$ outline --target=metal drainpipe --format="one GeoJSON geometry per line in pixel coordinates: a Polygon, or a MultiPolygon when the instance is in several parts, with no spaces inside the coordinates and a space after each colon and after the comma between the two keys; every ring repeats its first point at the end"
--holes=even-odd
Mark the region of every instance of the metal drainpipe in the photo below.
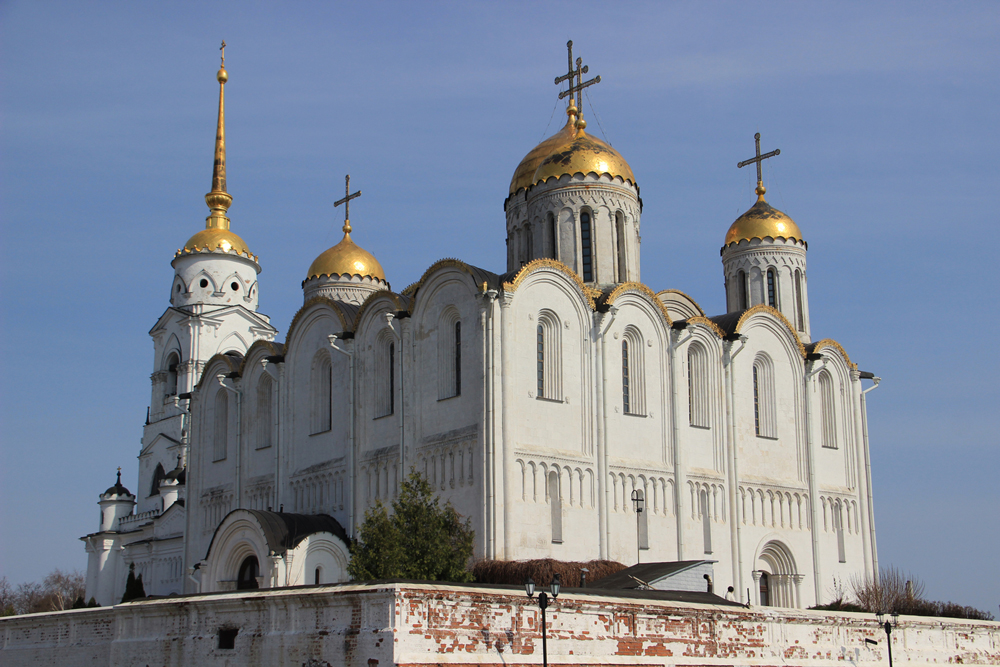
{"type": "Polygon", "coordinates": [[[600,551],[602,560],[609,558],[610,540],[610,529],[608,513],[608,486],[607,479],[609,475],[610,464],[609,460],[607,418],[608,410],[607,389],[606,350],[606,335],[614,321],[618,310],[615,306],[611,306],[601,320],[600,341],[599,349],[601,380],[599,384],[600,393],[601,415],[598,425],[598,442],[601,449],[599,453],[599,460],[604,464],[600,474],[603,482],[599,498],[604,504],[600,509],[601,539],[600,551]]]}
{"type": "Polygon", "coordinates": [[[684,488],[686,484],[686,478],[684,474],[682,449],[680,445],[681,418],[678,413],[680,400],[680,373],[679,364],[676,353],[681,344],[685,343],[693,337],[693,332],[681,341],[682,330],[668,329],[668,348],[670,368],[670,378],[672,386],[672,405],[671,416],[673,423],[673,457],[675,484],[675,507],[677,554],[677,561],[684,560],[685,545],[684,532],[684,488]]]}
{"type": "MultiPolygon", "coordinates": [[[[349,381],[348,396],[349,424],[349,435],[347,452],[348,462],[347,467],[350,472],[350,488],[347,494],[348,510],[348,522],[349,538],[355,536],[354,512],[355,508],[354,491],[356,475],[354,470],[355,456],[355,421],[356,417],[354,407],[354,382],[355,366],[353,350],[349,352],[336,346],[336,342],[339,338],[339,334],[329,334],[328,339],[332,349],[348,357],[349,363],[349,381]]],[[[346,339],[344,345],[348,345],[346,339]]]]}
{"type": "Polygon", "coordinates": [[[817,521],[817,506],[818,502],[816,480],[814,443],[812,423],[812,399],[810,379],[820,371],[826,364],[814,369],[814,362],[807,362],[807,369],[803,379],[803,384],[805,396],[806,434],[807,459],[808,463],[808,482],[810,498],[810,508],[812,557],[814,573],[814,584],[815,604],[822,604],[822,591],[819,546],[819,527],[817,521]]]}
{"type": "MultiPolygon", "coordinates": [[[[513,495],[510,491],[508,481],[510,474],[508,467],[509,453],[514,444],[512,432],[513,389],[512,380],[507,373],[501,373],[501,428],[503,452],[503,464],[501,468],[501,485],[503,493],[503,542],[502,557],[509,560],[512,555],[512,544],[513,528],[511,518],[511,504],[513,495]]],[[[513,295],[505,294],[501,302],[501,368],[507,368],[513,364],[513,357],[510,349],[513,323],[511,322],[510,299],[513,295]]]]}
{"type": "Polygon", "coordinates": [[[484,400],[486,411],[484,433],[485,447],[483,485],[486,498],[486,512],[485,516],[487,541],[485,557],[492,559],[496,559],[495,520],[495,484],[494,473],[495,453],[494,400],[495,389],[494,378],[494,330],[493,326],[495,302],[498,294],[497,289],[486,290],[485,295],[488,301],[485,313],[484,360],[486,367],[484,375],[484,400]]]}
{"type": "Polygon", "coordinates": [[[741,596],[744,589],[740,518],[736,509],[736,488],[739,479],[738,468],[738,451],[735,420],[733,362],[736,357],[745,349],[748,338],[744,335],[740,335],[738,340],[742,344],[734,353],[731,349],[735,341],[729,341],[725,348],[723,361],[724,363],[726,392],[727,396],[726,405],[727,429],[729,433],[729,481],[731,558],[734,570],[733,577],[734,583],[738,583],[738,588],[741,596]]]}
{"type": "Polygon", "coordinates": [[[865,577],[872,577],[872,558],[869,546],[870,538],[867,522],[868,510],[867,483],[865,484],[866,471],[865,466],[865,455],[863,443],[863,429],[861,415],[861,392],[860,373],[855,369],[851,369],[852,401],[854,412],[854,420],[856,467],[856,473],[858,477],[857,487],[859,500],[861,507],[860,515],[866,518],[866,524],[864,528],[858,527],[861,534],[864,557],[865,577]]]}
{"type": "Polygon", "coordinates": [[[863,436],[868,497],[868,519],[871,538],[871,549],[873,564],[873,571],[874,581],[878,582],[879,571],[878,566],[874,513],[874,502],[872,493],[871,470],[869,442],[867,419],[866,394],[877,388],[882,379],[876,375],[873,379],[873,386],[861,392],[861,416],[863,427],[863,436]]]}
{"type": "Polygon", "coordinates": [[[236,414],[237,428],[236,439],[235,484],[236,488],[235,495],[235,505],[234,509],[238,509],[242,507],[241,466],[242,440],[242,427],[241,404],[242,391],[235,386],[235,381],[228,384],[226,382],[229,378],[224,374],[218,374],[217,378],[221,386],[235,395],[236,405],[236,414]]]}
{"type": "Polygon", "coordinates": [[[277,406],[272,424],[272,428],[276,434],[276,438],[274,446],[274,462],[275,470],[273,507],[279,507],[280,489],[280,461],[281,429],[282,399],[283,376],[284,372],[283,365],[279,366],[277,372],[268,368],[270,363],[267,358],[261,359],[261,365],[264,372],[274,379],[277,384],[276,398],[277,406]]]}

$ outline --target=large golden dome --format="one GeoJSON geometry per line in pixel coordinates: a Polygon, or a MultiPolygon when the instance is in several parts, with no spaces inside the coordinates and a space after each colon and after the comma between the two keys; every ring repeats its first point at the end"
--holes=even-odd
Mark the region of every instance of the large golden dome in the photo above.
{"type": "Polygon", "coordinates": [[[369,277],[385,282],[385,276],[382,266],[372,255],[354,243],[351,238],[349,231],[346,231],[342,240],[336,245],[320,254],[313,262],[309,268],[306,280],[322,276],[357,275],[363,277],[369,277]]]}
{"type": "Polygon", "coordinates": [[[782,238],[803,241],[800,229],[792,219],[782,212],[770,206],[765,200],[763,194],[763,187],[758,188],[758,201],[732,224],[725,237],[724,247],[745,240],[771,238],[782,238]]]}
{"type": "Polygon", "coordinates": [[[219,250],[226,252],[236,251],[240,255],[253,256],[244,240],[229,229],[207,228],[198,232],[189,239],[177,254],[187,254],[206,250],[212,252],[219,250]]]}
{"type": "Polygon", "coordinates": [[[567,109],[568,117],[567,123],[559,132],[540,143],[526,155],[516,169],[511,182],[509,194],[514,194],[520,190],[553,177],[578,173],[586,174],[591,172],[618,177],[635,185],[635,179],[630,167],[623,157],[609,145],[600,139],[586,134],[584,121],[577,121],[575,105],[567,109]]]}

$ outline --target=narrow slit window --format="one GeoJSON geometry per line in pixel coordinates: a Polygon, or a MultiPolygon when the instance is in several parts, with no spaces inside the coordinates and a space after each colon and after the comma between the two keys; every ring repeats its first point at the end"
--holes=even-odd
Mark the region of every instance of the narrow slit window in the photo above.
{"type": "Polygon", "coordinates": [[[548,476],[548,487],[550,504],[552,531],[552,543],[561,544],[563,541],[562,518],[562,503],[559,485],[559,476],[557,472],[550,472],[548,476]]]}
{"type": "Polygon", "coordinates": [[[798,331],[805,331],[804,320],[804,313],[802,295],[801,272],[797,269],[794,275],[794,284],[796,308],[797,328],[798,331]]]}
{"type": "Polygon", "coordinates": [[[582,260],[582,270],[584,282],[593,282],[593,267],[591,229],[591,215],[587,210],[580,213],[581,250],[582,260]]]}
{"type": "Polygon", "coordinates": [[[738,285],[737,283],[738,306],[738,310],[746,310],[748,307],[747,290],[747,280],[746,271],[740,270],[737,277],[738,285]]]}
{"type": "Polygon", "coordinates": [[[766,274],[767,286],[767,293],[768,305],[777,308],[775,277],[775,273],[773,269],[768,269],[766,274]]]}
{"type": "Polygon", "coordinates": [[[622,359],[623,409],[625,414],[631,414],[630,391],[629,362],[629,348],[627,339],[622,341],[622,359]]]}
{"type": "Polygon", "coordinates": [[[455,375],[454,379],[455,383],[455,389],[454,394],[457,396],[461,394],[461,321],[455,323],[454,335],[455,341],[454,359],[455,369],[455,375]]]}
{"type": "Polygon", "coordinates": [[[753,368],[753,393],[754,409],[755,431],[755,435],[759,436],[761,435],[760,408],[760,392],[758,366],[755,364],[753,368]]]}
{"type": "Polygon", "coordinates": [[[388,390],[389,391],[388,402],[389,407],[388,414],[394,414],[395,386],[395,348],[394,343],[390,343],[389,347],[388,390]]]}
{"type": "Polygon", "coordinates": [[[540,323],[537,328],[537,396],[541,398],[545,396],[545,362],[544,327],[540,323]]]}
{"type": "Polygon", "coordinates": [[[554,259],[557,259],[556,244],[556,228],[555,217],[553,213],[549,212],[547,216],[546,235],[547,233],[547,248],[548,256],[554,259]]]}
{"type": "Polygon", "coordinates": [[[625,220],[622,211],[616,212],[616,224],[618,255],[618,282],[624,283],[628,281],[627,252],[627,248],[625,228],[625,220]]]}

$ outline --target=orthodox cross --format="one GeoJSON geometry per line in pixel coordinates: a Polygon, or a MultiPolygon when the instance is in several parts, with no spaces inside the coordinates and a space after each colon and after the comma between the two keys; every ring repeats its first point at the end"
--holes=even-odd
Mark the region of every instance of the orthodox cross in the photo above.
{"type": "Polygon", "coordinates": [[[343,229],[344,233],[350,233],[351,227],[349,220],[349,201],[362,195],[360,190],[352,194],[349,191],[350,176],[349,174],[345,176],[345,197],[335,202],[333,206],[337,207],[344,203],[345,207],[345,221],[343,229]]]}
{"type": "Polygon", "coordinates": [[[760,151],[760,134],[759,132],[755,134],[756,157],[738,163],[738,169],[756,162],[757,172],[757,177],[758,185],[762,185],[762,181],[761,164],[763,160],[771,157],[780,155],[780,149],[776,149],[768,153],[762,155],[760,151]]]}
{"type": "Polygon", "coordinates": [[[226,44],[224,40],[223,40],[220,48],[221,54],[221,62],[223,69],[224,67],[225,55],[224,50],[226,46],[226,44]]]}
{"type": "Polygon", "coordinates": [[[568,90],[560,92],[559,99],[563,99],[576,93],[577,97],[577,108],[582,109],[582,92],[585,88],[600,82],[602,77],[598,76],[586,82],[582,82],[582,75],[588,73],[590,67],[582,65],[582,58],[577,58],[574,66],[572,55],[572,40],[567,42],[568,56],[568,73],[555,79],[555,85],[568,80],[569,84],[568,90]],[[574,86],[573,79],[576,76],[576,83],[574,86]]]}

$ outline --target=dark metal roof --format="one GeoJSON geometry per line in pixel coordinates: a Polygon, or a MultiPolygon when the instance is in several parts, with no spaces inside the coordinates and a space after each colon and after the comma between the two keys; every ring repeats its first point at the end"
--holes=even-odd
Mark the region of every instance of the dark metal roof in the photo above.
{"type": "Polygon", "coordinates": [[[736,335],[736,327],[745,311],[741,310],[707,318],[714,323],[727,334],[727,338],[736,335]]]}
{"type": "Polygon", "coordinates": [[[651,583],[701,564],[715,561],[697,560],[662,562],[637,564],[593,582],[589,587],[604,589],[638,589],[640,584],[635,581],[632,577],[647,583],[651,583]]]}
{"type": "MultiPolygon", "coordinates": [[[[235,512],[250,514],[260,526],[269,551],[276,554],[283,554],[289,549],[293,549],[304,539],[313,534],[323,532],[331,533],[343,541],[345,545],[350,545],[350,539],[341,524],[333,517],[325,514],[309,515],[257,510],[237,509],[230,513],[227,518],[235,512]]],[[[210,554],[215,537],[218,533],[218,526],[207,553],[210,554]]],[[[220,526],[225,523],[225,518],[220,526]]]]}
{"type": "Polygon", "coordinates": [[[102,495],[107,495],[130,496],[132,495],[126,487],[121,484],[121,473],[118,469],[116,482],[114,486],[108,488],[102,495]]]}

